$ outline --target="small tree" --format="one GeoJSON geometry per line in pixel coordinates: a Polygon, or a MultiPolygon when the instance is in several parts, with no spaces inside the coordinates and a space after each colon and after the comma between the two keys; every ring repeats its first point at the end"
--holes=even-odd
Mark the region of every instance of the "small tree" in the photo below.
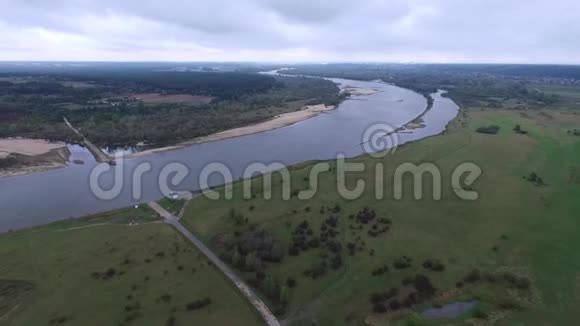
{"type": "Polygon", "coordinates": [[[250,271],[254,271],[258,269],[258,266],[260,262],[259,258],[256,256],[255,252],[251,252],[253,253],[249,253],[245,258],[245,266],[246,270],[250,271]]]}
{"type": "Polygon", "coordinates": [[[277,297],[275,280],[274,279],[271,273],[267,273],[264,280],[264,290],[267,295],[271,298],[275,298],[277,297]]]}
{"type": "Polygon", "coordinates": [[[236,247],[234,250],[232,257],[232,264],[237,267],[238,267],[242,266],[244,261],[244,257],[240,254],[239,249],[236,247]]]}
{"type": "Polygon", "coordinates": [[[280,302],[285,305],[287,305],[289,302],[289,292],[288,287],[284,286],[283,286],[280,291],[280,302]]]}

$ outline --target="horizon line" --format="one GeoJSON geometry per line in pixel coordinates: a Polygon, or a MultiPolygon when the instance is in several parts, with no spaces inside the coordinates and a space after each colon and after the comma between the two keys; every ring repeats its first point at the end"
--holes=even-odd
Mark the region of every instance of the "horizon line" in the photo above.
{"type": "Polygon", "coordinates": [[[274,65],[285,64],[294,65],[317,64],[321,65],[332,64],[382,64],[405,65],[531,65],[540,66],[544,65],[553,66],[580,66],[580,63],[532,63],[510,62],[425,62],[415,61],[404,62],[382,61],[299,61],[295,62],[289,61],[252,61],[242,60],[238,61],[232,60],[204,61],[174,61],[170,60],[166,61],[154,61],[124,60],[105,61],[93,60],[0,60],[0,63],[81,63],[140,63],[175,64],[179,63],[186,64],[216,63],[225,64],[269,64],[274,65]]]}

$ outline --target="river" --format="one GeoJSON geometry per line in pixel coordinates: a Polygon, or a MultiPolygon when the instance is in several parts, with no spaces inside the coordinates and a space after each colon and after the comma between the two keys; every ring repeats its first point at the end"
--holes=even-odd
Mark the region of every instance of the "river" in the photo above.
{"type": "MultiPolygon", "coordinates": [[[[62,219],[82,216],[98,212],[125,207],[163,197],[158,185],[158,175],[162,168],[170,163],[181,163],[189,168],[189,176],[174,188],[178,190],[199,190],[198,176],[203,167],[212,162],[220,162],[228,166],[234,180],[241,177],[245,168],[254,161],[268,164],[274,162],[290,165],[309,160],[332,159],[339,153],[351,158],[363,153],[362,136],[366,128],[378,122],[385,122],[392,126],[401,126],[417,117],[425,110],[427,103],[424,97],[410,90],[384,83],[337,79],[330,79],[341,85],[376,89],[381,92],[371,95],[351,97],[339,105],[337,109],[286,127],[251,135],[194,145],[176,150],[123,160],[116,166],[123,169],[122,177],[123,185],[119,195],[109,200],[103,200],[94,195],[89,184],[89,175],[98,164],[85,149],[79,146],[69,145],[72,155],[69,164],[64,168],[28,175],[0,179],[0,232],[43,224],[62,219]],[[144,163],[150,163],[153,169],[142,176],[142,195],[137,199],[133,198],[133,171],[144,163]],[[72,160],[82,160],[85,164],[74,164],[72,160]]],[[[397,133],[398,145],[441,133],[458,112],[458,107],[453,101],[443,96],[441,91],[432,95],[435,100],[433,107],[422,118],[426,127],[397,133]]],[[[103,175],[100,181],[104,189],[114,184],[115,173],[111,171],[103,175]]],[[[210,182],[217,185],[224,181],[215,175],[210,182]]]]}

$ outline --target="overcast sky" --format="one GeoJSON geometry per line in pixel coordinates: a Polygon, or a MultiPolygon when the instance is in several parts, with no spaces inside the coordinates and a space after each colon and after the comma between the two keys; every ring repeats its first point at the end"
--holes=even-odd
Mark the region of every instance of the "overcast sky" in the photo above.
{"type": "Polygon", "coordinates": [[[270,61],[293,62],[375,61],[386,62],[481,62],[504,63],[580,63],[580,0],[533,1],[529,0],[241,0],[0,0],[0,60],[159,61],[270,61]]]}

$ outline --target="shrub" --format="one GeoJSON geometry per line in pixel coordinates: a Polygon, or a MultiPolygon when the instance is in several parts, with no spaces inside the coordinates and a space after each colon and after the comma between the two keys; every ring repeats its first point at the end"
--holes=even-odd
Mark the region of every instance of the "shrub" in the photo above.
{"type": "Polygon", "coordinates": [[[335,270],[339,269],[342,265],[342,259],[340,255],[335,255],[331,260],[331,268],[335,270]]]}
{"type": "Polygon", "coordinates": [[[296,280],[293,278],[290,277],[286,279],[286,285],[290,288],[292,288],[296,286],[297,284],[296,280]]]}
{"type": "Polygon", "coordinates": [[[387,312],[387,308],[385,304],[381,303],[378,303],[373,306],[373,311],[376,313],[380,313],[382,314],[387,312]]]}
{"type": "Polygon", "coordinates": [[[315,239],[310,240],[308,243],[308,245],[312,248],[319,248],[320,246],[320,242],[319,240],[315,238],[315,239]]]}
{"type": "Polygon", "coordinates": [[[370,302],[373,304],[377,304],[382,302],[383,300],[383,294],[381,293],[375,292],[370,295],[370,302]]]}
{"type": "Polygon", "coordinates": [[[478,319],[487,319],[488,317],[487,313],[481,309],[480,308],[476,308],[472,313],[472,317],[478,319]]]}
{"type": "Polygon", "coordinates": [[[52,318],[49,322],[50,326],[51,325],[63,324],[67,322],[72,318],[68,316],[60,316],[58,317],[52,318]]]}
{"type": "Polygon", "coordinates": [[[286,312],[286,305],[282,304],[279,304],[275,306],[273,312],[276,316],[283,316],[286,312]]]}
{"type": "Polygon", "coordinates": [[[283,305],[287,305],[289,302],[289,292],[288,287],[284,286],[280,289],[280,295],[279,300],[283,305]]]}
{"type": "Polygon", "coordinates": [[[531,287],[531,283],[528,278],[522,277],[518,277],[518,276],[508,272],[505,273],[501,276],[512,286],[518,289],[523,290],[527,290],[531,287]]]}
{"type": "Polygon", "coordinates": [[[406,256],[402,256],[402,257],[397,258],[393,264],[396,269],[402,269],[410,267],[412,262],[411,258],[410,258],[406,256]]]}
{"type": "Polygon", "coordinates": [[[518,289],[523,290],[528,290],[531,286],[531,282],[526,278],[522,277],[517,279],[515,285],[518,289]]]}
{"type": "Polygon", "coordinates": [[[341,209],[340,205],[336,204],[332,210],[333,213],[338,213],[342,210],[341,209]]]}
{"type": "Polygon", "coordinates": [[[520,307],[517,303],[511,302],[502,302],[497,305],[502,309],[509,310],[516,310],[520,309],[520,307]]]}
{"type": "Polygon", "coordinates": [[[374,210],[367,207],[366,207],[356,213],[356,219],[357,223],[367,224],[376,218],[376,214],[374,210]]]}
{"type": "Polygon", "coordinates": [[[425,269],[428,269],[433,271],[440,272],[445,270],[445,265],[442,263],[437,259],[428,259],[424,261],[422,265],[425,269]]]}
{"type": "Polygon", "coordinates": [[[383,294],[383,299],[386,300],[390,299],[397,296],[399,294],[399,290],[396,288],[391,288],[383,294]]]}
{"type": "Polygon", "coordinates": [[[186,305],[186,310],[191,311],[200,309],[205,307],[211,304],[212,303],[211,299],[206,297],[206,298],[198,300],[196,300],[186,305]]]}
{"type": "Polygon", "coordinates": [[[325,264],[315,264],[309,269],[304,272],[304,275],[313,278],[311,279],[316,279],[326,274],[326,269],[325,264]]]}
{"type": "Polygon", "coordinates": [[[102,278],[106,280],[107,279],[109,279],[115,276],[116,272],[117,271],[113,268],[109,268],[104,274],[102,278]]]}
{"type": "Polygon", "coordinates": [[[256,274],[256,279],[259,281],[261,281],[265,279],[266,275],[263,271],[257,271],[256,274]]]}
{"type": "Polygon", "coordinates": [[[394,299],[389,302],[389,306],[391,310],[397,310],[401,308],[401,304],[400,303],[397,299],[394,299]]]}
{"type": "Polygon", "coordinates": [[[476,129],[476,132],[486,134],[497,134],[500,128],[500,127],[495,125],[491,125],[491,126],[484,127],[480,127],[476,129]]]}
{"type": "Polygon", "coordinates": [[[521,129],[520,125],[516,125],[513,130],[515,130],[513,131],[519,134],[528,134],[528,132],[522,129],[521,129]]]}
{"type": "Polygon", "coordinates": [[[530,182],[537,186],[541,186],[545,184],[542,177],[540,177],[537,173],[533,172],[531,172],[528,177],[523,177],[525,178],[530,182]]]}
{"type": "Polygon", "coordinates": [[[480,279],[481,281],[481,275],[479,271],[480,270],[474,269],[468,274],[464,277],[464,281],[468,283],[474,283],[479,281],[480,279]]]}
{"type": "Polygon", "coordinates": [[[291,246],[289,249],[288,254],[291,256],[295,256],[299,255],[300,251],[299,250],[296,246],[291,246]]]}
{"type": "Polygon", "coordinates": [[[380,267],[372,271],[372,276],[376,276],[381,275],[389,271],[389,269],[387,265],[380,267]]]}
{"type": "Polygon", "coordinates": [[[413,285],[418,292],[422,295],[427,297],[431,297],[436,291],[436,289],[429,278],[427,276],[421,275],[420,274],[415,276],[414,280],[413,285]]]}

